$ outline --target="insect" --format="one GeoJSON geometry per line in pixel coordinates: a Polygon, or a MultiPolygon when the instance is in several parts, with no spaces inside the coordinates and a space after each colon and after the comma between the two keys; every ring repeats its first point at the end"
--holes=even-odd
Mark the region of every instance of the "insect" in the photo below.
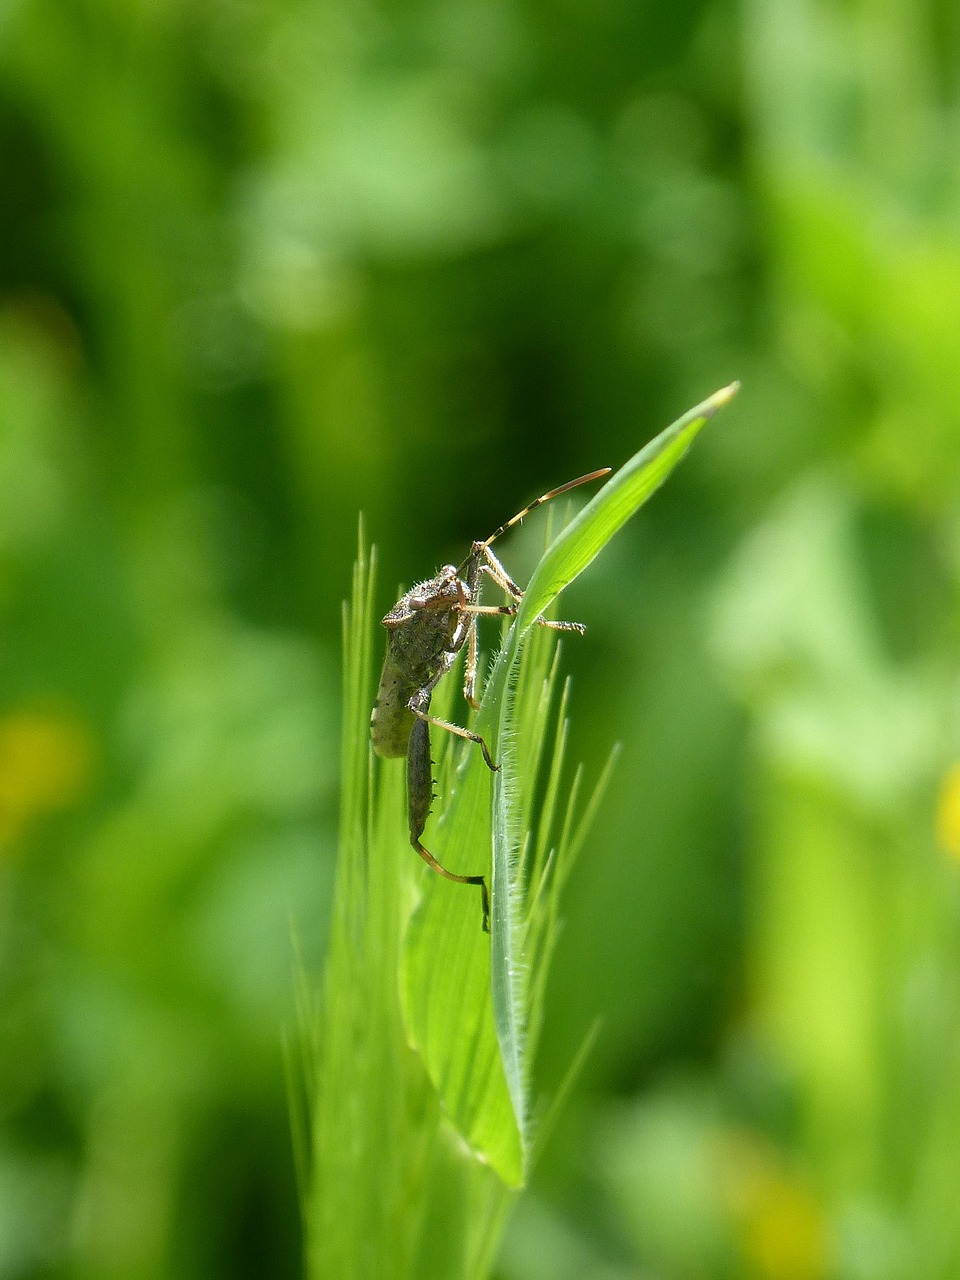
{"type": "MultiPolygon", "coordinates": [[[[499,770],[483,738],[470,730],[429,714],[434,688],[453,665],[460,650],[467,645],[463,694],[469,705],[476,709],[477,617],[483,615],[515,615],[524,595],[491,549],[492,544],[538,506],[574,488],[609,473],[606,467],[571,481],[537,498],[483,541],[475,541],[460,566],[444,565],[436,575],[413,586],[381,620],[388,633],[386,653],[377,696],[371,716],[371,738],[376,754],[386,758],[407,757],[408,819],[411,845],[434,871],[453,882],[479,886],[482,897],[482,929],[489,932],[489,896],[485,876],[457,874],[446,869],[421,842],[433,797],[429,728],[431,724],[477,744],[490,771],[499,770]],[[480,603],[481,582],[485,574],[509,597],[509,604],[485,606],[480,603]]],[[[580,623],[540,619],[536,623],[556,630],[583,634],[585,628],[580,623]]]]}

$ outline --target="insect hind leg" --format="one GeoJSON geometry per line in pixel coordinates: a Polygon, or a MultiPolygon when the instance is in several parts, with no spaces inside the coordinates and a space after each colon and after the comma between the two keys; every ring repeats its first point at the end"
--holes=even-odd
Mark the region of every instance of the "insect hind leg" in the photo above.
{"type": "Polygon", "coordinates": [[[479,886],[481,892],[482,910],[482,927],[484,932],[489,933],[489,917],[490,913],[489,896],[486,879],[483,875],[463,875],[454,873],[445,868],[425,847],[417,835],[411,832],[411,845],[430,868],[448,880],[462,884],[479,886]]]}
{"type": "Polygon", "coordinates": [[[485,877],[481,875],[462,875],[450,871],[442,865],[422,843],[420,839],[429,815],[432,796],[432,782],[428,722],[418,719],[411,732],[408,753],[408,814],[411,845],[432,870],[447,879],[457,883],[480,886],[482,903],[482,927],[485,932],[489,932],[489,896],[485,877]]]}

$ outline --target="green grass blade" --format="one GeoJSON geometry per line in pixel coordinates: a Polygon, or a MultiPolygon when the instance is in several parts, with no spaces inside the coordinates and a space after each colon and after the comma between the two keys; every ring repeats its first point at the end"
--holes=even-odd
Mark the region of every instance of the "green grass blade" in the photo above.
{"type": "Polygon", "coordinates": [[[291,1108],[298,1172],[302,1182],[305,1235],[305,1274],[312,1280],[348,1275],[353,1280],[410,1280],[428,1275],[443,1280],[485,1280],[511,1195],[500,1178],[470,1155],[453,1135],[422,1062],[408,1044],[399,1001],[400,942],[416,861],[405,839],[403,773],[393,761],[377,761],[370,747],[371,662],[374,556],[365,557],[362,534],[351,600],[344,613],[344,706],[340,853],[327,959],[320,991],[298,965],[299,1054],[289,1054],[291,1108]]]}
{"type": "MultiPolygon", "coordinates": [[[[474,888],[451,884],[427,872],[422,879],[423,897],[408,929],[403,961],[403,996],[408,1033],[423,1059],[446,1112],[468,1143],[510,1187],[521,1185],[524,1171],[523,1147],[495,1035],[490,988],[490,936],[481,932],[479,895],[474,888]]],[[[450,802],[440,822],[428,829],[427,846],[451,869],[460,873],[488,868],[490,853],[491,776],[477,750],[462,752],[450,802]]],[[[440,793],[445,794],[447,783],[441,776],[440,793]]]]}
{"type": "MultiPolygon", "coordinates": [[[[535,569],[514,623],[490,676],[477,731],[487,736],[486,710],[492,719],[495,707],[500,713],[495,737],[498,747],[513,735],[510,699],[504,695],[525,634],[564,588],[584,570],[614,535],[663,483],[711,417],[737,393],[739,383],[723,388],[668,427],[618,470],[584,509],[554,540],[535,569]]],[[[516,883],[513,872],[515,847],[509,823],[511,780],[508,770],[498,774],[494,784],[491,989],[495,1025],[509,1091],[520,1127],[524,1124],[526,1087],[523,1037],[524,967],[519,958],[518,901],[525,887],[516,883]]]]}
{"type": "Polygon", "coordinates": [[[739,383],[733,383],[719,391],[691,410],[652,440],[612,476],[573,522],[561,531],[540,561],[526,590],[515,625],[521,636],[549,606],[563,588],[570,584],[596,556],[619,529],[652,495],[666,479],[711,417],[731,400],[739,388],[739,383]]]}
{"type": "MultiPolygon", "coordinates": [[[[526,1170],[527,1092],[525,1034],[530,989],[525,944],[528,905],[517,853],[530,816],[518,812],[518,796],[534,794],[530,772],[541,757],[531,733],[543,734],[543,717],[530,711],[538,706],[525,681],[548,681],[550,650],[527,635],[536,620],[670,474],[710,418],[734,396],[738,385],[733,383],[694,408],[633,456],[552,542],[537,567],[491,671],[474,727],[484,737],[502,768],[492,776],[474,747],[461,752],[452,795],[440,822],[428,828],[427,846],[450,869],[463,875],[490,871],[492,910],[490,938],[479,931],[477,894],[427,876],[422,901],[412,920],[404,952],[403,982],[405,1013],[410,1038],[420,1052],[446,1112],[466,1140],[509,1186],[522,1185],[526,1170]]],[[[441,782],[440,795],[449,793],[449,783],[441,782]]]]}

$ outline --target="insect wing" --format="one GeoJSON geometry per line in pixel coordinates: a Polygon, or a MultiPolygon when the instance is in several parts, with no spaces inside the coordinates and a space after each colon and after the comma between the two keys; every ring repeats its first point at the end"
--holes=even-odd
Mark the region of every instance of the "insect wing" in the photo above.
{"type": "Polygon", "coordinates": [[[398,663],[392,643],[388,643],[377,695],[371,715],[371,737],[375,752],[383,758],[397,758],[406,755],[411,731],[415,717],[407,704],[416,689],[416,685],[411,682],[403,667],[398,663]]]}

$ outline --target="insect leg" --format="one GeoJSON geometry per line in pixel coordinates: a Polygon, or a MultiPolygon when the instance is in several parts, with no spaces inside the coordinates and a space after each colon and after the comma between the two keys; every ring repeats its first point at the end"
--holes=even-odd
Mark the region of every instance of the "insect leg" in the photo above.
{"type": "MultiPolygon", "coordinates": [[[[564,632],[573,632],[581,635],[585,634],[585,625],[580,623],[569,621],[547,619],[539,616],[534,620],[534,624],[564,632]]],[[[464,612],[480,615],[509,616],[515,616],[517,612],[516,604],[505,606],[466,606],[464,612]]]]}
{"type": "Polygon", "coordinates": [[[432,778],[429,737],[428,718],[419,718],[415,722],[411,731],[408,748],[408,813],[411,845],[425,862],[436,872],[448,880],[463,884],[479,885],[481,891],[482,907],[482,925],[484,932],[489,932],[489,897],[485,877],[481,875],[459,875],[448,870],[425,848],[420,839],[426,824],[432,800],[432,778]]]}
{"type": "Polygon", "coordinates": [[[478,648],[476,619],[472,618],[469,625],[467,659],[466,657],[463,691],[464,697],[470,706],[477,710],[479,704],[475,696],[478,655],[478,648]]]}
{"type": "MultiPolygon", "coordinates": [[[[523,597],[523,592],[513,581],[499,560],[488,546],[478,547],[489,563],[481,568],[514,601],[513,605],[488,610],[472,607],[471,612],[494,612],[502,614],[515,614],[519,603],[523,597]]],[[[576,633],[582,635],[586,632],[583,624],[558,620],[550,620],[538,617],[535,624],[559,631],[576,633]]]]}
{"type": "MultiPolygon", "coordinates": [[[[480,746],[485,762],[492,771],[499,771],[500,766],[493,761],[486,743],[481,736],[467,729],[429,714],[428,709],[433,689],[443,672],[431,681],[431,682],[415,692],[406,705],[420,721],[442,728],[456,735],[476,743],[480,746]]],[[[449,652],[444,670],[449,669],[455,655],[449,652]]]]}
{"type": "Polygon", "coordinates": [[[505,568],[487,544],[475,544],[476,550],[478,554],[482,553],[488,563],[481,567],[483,572],[487,574],[515,601],[519,602],[522,598],[522,591],[509,575],[505,568]]]}
{"type": "Polygon", "coordinates": [[[500,766],[493,761],[486,743],[481,736],[460,726],[431,715],[416,705],[416,695],[408,704],[419,722],[436,726],[475,743],[480,746],[485,762],[492,771],[499,771],[500,766]]]}
{"type": "Polygon", "coordinates": [[[541,615],[535,619],[536,625],[563,632],[569,632],[584,636],[586,628],[584,624],[570,621],[545,619],[541,615]]]}

